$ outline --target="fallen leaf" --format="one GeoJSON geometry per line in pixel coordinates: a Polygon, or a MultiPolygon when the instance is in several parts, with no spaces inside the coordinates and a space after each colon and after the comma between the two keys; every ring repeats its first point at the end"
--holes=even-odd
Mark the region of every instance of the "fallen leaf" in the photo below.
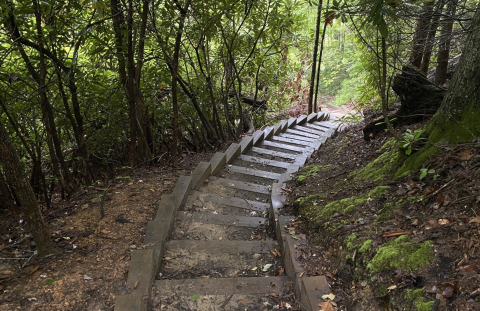
{"type": "Polygon", "coordinates": [[[250,270],[255,271],[258,269],[258,268],[259,267],[255,267],[250,270]]]}
{"type": "Polygon", "coordinates": [[[279,269],[278,273],[279,275],[283,275],[284,273],[284,268],[283,267],[279,269]]]}
{"type": "Polygon", "coordinates": [[[191,297],[190,301],[193,302],[197,301],[200,297],[200,294],[195,294],[191,297]]]}
{"type": "Polygon", "coordinates": [[[450,221],[447,219],[439,219],[438,222],[439,225],[446,225],[450,224],[450,221]]]}
{"type": "Polygon", "coordinates": [[[477,260],[476,262],[469,264],[466,263],[458,266],[458,269],[463,272],[468,271],[470,271],[474,269],[479,263],[480,265],[480,260],[477,260]]]}
{"type": "Polygon", "coordinates": [[[272,250],[270,250],[270,251],[274,257],[277,257],[277,255],[276,251],[272,250]]]}
{"type": "Polygon", "coordinates": [[[392,290],[397,288],[397,285],[393,285],[387,288],[388,290],[392,290]]]}
{"type": "Polygon", "coordinates": [[[321,309],[319,310],[324,311],[333,311],[335,310],[331,302],[332,301],[326,301],[324,302],[318,304],[320,305],[318,305],[321,309]]]}
{"type": "Polygon", "coordinates": [[[273,265],[271,264],[265,264],[262,270],[264,272],[265,272],[273,265]]]}
{"type": "Polygon", "coordinates": [[[139,283],[139,280],[137,280],[134,285],[134,289],[136,289],[139,283]]]}
{"type": "Polygon", "coordinates": [[[473,154],[471,150],[465,149],[457,154],[459,157],[461,161],[466,161],[470,160],[473,156],[473,154]]]}
{"type": "Polygon", "coordinates": [[[245,300],[241,299],[240,298],[239,303],[243,305],[248,305],[248,304],[245,300]]]}
{"type": "Polygon", "coordinates": [[[333,293],[329,293],[331,294],[322,295],[322,299],[326,300],[327,299],[334,300],[335,296],[333,293]]]}
{"type": "Polygon", "coordinates": [[[469,221],[469,223],[480,223],[480,217],[478,214],[477,216],[469,221]]]}
{"type": "Polygon", "coordinates": [[[335,281],[336,279],[333,275],[333,274],[328,271],[326,271],[325,274],[326,276],[335,281]]]}

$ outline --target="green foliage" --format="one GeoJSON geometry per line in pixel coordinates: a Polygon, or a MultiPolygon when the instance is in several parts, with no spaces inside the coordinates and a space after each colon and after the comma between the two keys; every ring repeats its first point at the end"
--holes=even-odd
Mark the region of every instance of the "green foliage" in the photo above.
{"type": "Polygon", "coordinates": [[[412,153],[412,150],[415,150],[421,142],[425,140],[425,138],[421,136],[426,132],[422,129],[416,130],[413,133],[411,129],[407,129],[403,136],[403,140],[399,142],[399,147],[403,149],[408,156],[412,153]]]}

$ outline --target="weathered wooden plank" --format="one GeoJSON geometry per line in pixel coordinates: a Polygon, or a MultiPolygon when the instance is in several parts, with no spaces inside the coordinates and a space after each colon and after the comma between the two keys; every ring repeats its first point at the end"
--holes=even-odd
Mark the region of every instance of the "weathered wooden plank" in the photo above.
{"type": "Polygon", "coordinates": [[[337,128],[338,126],[338,124],[336,124],[330,121],[315,121],[317,122],[313,122],[313,124],[323,127],[330,128],[337,128]]]}
{"type": "Polygon", "coordinates": [[[270,166],[282,168],[288,168],[291,163],[278,161],[266,159],[263,158],[246,155],[241,155],[240,158],[241,160],[249,162],[257,163],[270,166]]]}
{"type": "Polygon", "coordinates": [[[216,179],[211,179],[217,181],[222,185],[226,187],[242,190],[253,192],[257,193],[266,194],[268,195],[270,192],[269,187],[262,185],[235,180],[233,180],[222,178],[214,178],[216,179]]]}
{"type": "Polygon", "coordinates": [[[212,163],[208,162],[201,161],[194,170],[191,175],[192,179],[192,189],[197,190],[202,186],[205,179],[209,177],[211,172],[211,164],[212,163]]]}
{"type": "Polygon", "coordinates": [[[273,138],[272,136],[272,141],[283,142],[294,144],[301,146],[308,146],[312,143],[300,140],[293,139],[287,138],[280,136],[274,136],[273,138]]]}
{"type": "Polygon", "coordinates": [[[253,137],[251,136],[245,136],[245,138],[244,136],[240,142],[241,152],[241,153],[245,153],[251,146],[252,148],[253,142],[253,137]]]}
{"type": "Polygon", "coordinates": [[[261,142],[264,138],[265,132],[260,130],[258,131],[256,131],[253,135],[253,146],[255,146],[261,143],[261,142]]]}
{"type": "Polygon", "coordinates": [[[274,135],[278,135],[281,131],[281,128],[282,124],[280,123],[278,123],[274,125],[274,135]]]}
{"type": "Polygon", "coordinates": [[[307,122],[310,123],[317,120],[318,114],[319,113],[313,113],[309,114],[307,118],[307,122]]]}
{"type": "Polygon", "coordinates": [[[216,214],[204,212],[178,212],[178,218],[183,221],[188,220],[192,220],[196,222],[207,224],[222,225],[234,226],[238,227],[261,228],[265,228],[268,223],[268,219],[261,217],[255,217],[232,215],[226,215],[216,214]]]}
{"type": "Polygon", "coordinates": [[[297,125],[292,129],[300,131],[305,132],[316,135],[322,135],[326,132],[322,131],[315,130],[313,129],[308,127],[300,126],[297,125]]]}
{"type": "Polygon", "coordinates": [[[302,147],[297,147],[289,145],[278,143],[266,140],[263,143],[264,146],[268,146],[283,149],[298,152],[302,152],[304,148],[302,147]]]}
{"type": "Polygon", "coordinates": [[[156,281],[156,288],[160,291],[162,296],[178,295],[191,297],[193,293],[204,295],[225,295],[238,294],[245,295],[260,294],[281,293],[284,289],[284,284],[290,280],[287,276],[278,276],[276,277],[260,277],[226,278],[219,278],[215,279],[211,278],[170,280],[162,280],[156,281]]]}
{"type": "Polygon", "coordinates": [[[316,141],[314,140],[316,139],[307,137],[296,135],[284,133],[282,133],[278,136],[282,137],[296,140],[300,140],[306,142],[311,142],[316,141]]]}
{"type": "Polygon", "coordinates": [[[150,297],[152,283],[155,277],[156,271],[154,255],[153,249],[143,249],[139,250],[135,250],[132,255],[128,275],[126,286],[130,294],[134,293],[135,294],[144,295],[150,297]]]}
{"type": "Polygon", "coordinates": [[[288,121],[287,128],[290,128],[294,126],[295,124],[296,126],[296,122],[297,118],[291,117],[288,121]]]}
{"type": "Polygon", "coordinates": [[[265,171],[248,168],[238,166],[231,165],[228,169],[232,172],[261,177],[274,180],[278,180],[280,178],[281,174],[265,171]]]}
{"type": "Polygon", "coordinates": [[[304,125],[308,128],[309,128],[320,131],[324,132],[328,131],[328,129],[324,127],[321,127],[312,123],[310,124],[308,124],[304,125]]]}
{"type": "Polygon", "coordinates": [[[116,296],[115,302],[115,306],[114,310],[117,311],[146,311],[148,303],[149,297],[147,296],[136,294],[129,294],[125,295],[120,295],[116,296]]]}
{"type": "Polygon", "coordinates": [[[222,241],[214,240],[207,241],[191,240],[175,240],[167,242],[165,250],[174,254],[181,251],[186,250],[197,253],[220,254],[230,254],[253,253],[263,254],[268,253],[278,247],[277,242],[275,241],[248,241],[240,240],[232,241],[226,240],[222,241]]]}
{"type": "Polygon", "coordinates": [[[275,127],[271,126],[264,129],[265,136],[264,134],[264,139],[270,139],[274,134],[274,128],[275,127]]]}
{"type": "Polygon", "coordinates": [[[302,115],[298,117],[297,120],[296,124],[299,125],[300,125],[306,122],[307,121],[307,117],[306,115],[302,115]]]}
{"type": "Polygon", "coordinates": [[[331,290],[329,286],[325,276],[315,276],[311,277],[302,277],[301,296],[301,305],[308,311],[314,311],[318,310],[318,306],[323,301],[321,298],[322,296],[330,294],[331,290]]]}
{"type": "Polygon", "coordinates": [[[178,207],[182,207],[185,203],[188,197],[189,192],[191,188],[192,182],[192,177],[190,176],[181,176],[178,180],[172,192],[172,194],[176,196],[176,201],[178,204],[177,208],[178,207]]]}
{"type": "Polygon", "coordinates": [[[243,209],[259,211],[263,212],[268,210],[270,205],[267,203],[260,202],[233,197],[225,196],[221,196],[217,194],[211,193],[206,193],[194,191],[194,194],[201,200],[206,200],[212,203],[216,204],[229,206],[241,208],[243,209]]]}
{"type": "Polygon", "coordinates": [[[212,158],[210,161],[211,165],[211,175],[216,175],[226,164],[226,154],[224,153],[217,152],[212,158]]]}
{"type": "Polygon", "coordinates": [[[286,133],[291,134],[302,136],[303,136],[316,139],[317,137],[318,139],[318,135],[315,135],[301,131],[291,129],[287,129],[286,132],[286,133]]]}
{"type": "Polygon", "coordinates": [[[276,157],[278,157],[286,159],[290,159],[295,160],[297,156],[298,155],[287,153],[285,153],[268,149],[256,147],[252,147],[251,150],[253,152],[266,155],[270,155],[276,157]]]}
{"type": "Polygon", "coordinates": [[[234,161],[241,153],[241,147],[240,145],[236,143],[232,143],[228,149],[226,151],[226,163],[230,163],[234,161]]]}
{"type": "Polygon", "coordinates": [[[281,123],[281,132],[284,132],[287,128],[288,122],[287,120],[283,120],[279,123],[281,123]]]}

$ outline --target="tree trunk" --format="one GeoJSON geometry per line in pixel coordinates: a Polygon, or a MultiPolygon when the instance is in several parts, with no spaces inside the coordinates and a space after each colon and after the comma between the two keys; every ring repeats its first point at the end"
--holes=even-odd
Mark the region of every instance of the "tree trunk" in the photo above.
{"type": "Polygon", "coordinates": [[[21,163],[15,151],[2,122],[0,118],[0,161],[2,162],[8,184],[13,188],[18,199],[23,213],[27,221],[28,230],[32,233],[33,238],[36,244],[37,251],[39,256],[43,256],[56,252],[50,237],[50,231],[45,222],[41,214],[34,192],[27,179],[21,163]]]}
{"type": "Polygon", "coordinates": [[[444,0],[439,0],[436,5],[435,9],[428,33],[423,54],[422,62],[420,68],[425,74],[428,72],[430,61],[431,56],[434,43],[442,11],[446,1],[444,0]]]}
{"type": "Polygon", "coordinates": [[[308,103],[308,112],[309,114],[313,112],[313,102],[315,86],[316,68],[317,57],[318,49],[318,45],[320,34],[321,17],[322,5],[322,0],[320,0],[318,4],[317,11],[316,29],[315,36],[313,56],[313,60],[311,72],[310,87],[308,103]]]}
{"type": "Polygon", "coordinates": [[[175,166],[177,155],[179,128],[178,124],[179,120],[178,111],[178,92],[177,88],[179,57],[182,36],[185,23],[186,16],[190,5],[193,0],[187,0],[184,7],[180,7],[180,12],[181,16],[179,21],[179,25],[176,34],[174,50],[171,67],[172,83],[172,107],[173,111],[172,126],[173,133],[172,134],[172,161],[175,166]]]}
{"type": "Polygon", "coordinates": [[[412,49],[409,60],[410,64],[420,69],[421,64],[427,36],[428,32],[429,25],[432,18],[432,12],[434,5],[434,0],[429,1],[424,3],[423,7],[422,12],[419,17],[418,17],[414,36],[412,49]]]}
{"type": "MultiPolygon", "coordinates": [[[[318,94],[321,67],[323,52],[324,48],[324,44],[326,32],[326,28],[328,23],[326,18],[324,23],[321,41],[320,48],[320,53],[318,63],[317,75],[316,82],[315,93],[313,105],[314,105],[314,113],[318,112],[317,98],[318,94]]],[[[328,11],[329,4],[329,0],[327,0],[327,8],[326,10],[328,11]]]]}
{"type": "Polygon", "coordinates": [[[480,7],[478,7],[470,26],[470,32],[465,44],[463,50],[460,60],[447,92],[438,111],[427,125],[426,130],[428,137],[428,142],[423,149],[408,157],[402,167],[397,171],[396,175],[401,176],[413,170],[419,169],[428,158],[436,153],[439,149],[438,142],[446,141],[452,144],[464,142],[470,142],[480,136],[480,98],[480,89],[477,84],[480,79],[480,7]]]}
{"type": "Polygon", "coordinates": [[[447,5],[445,16],[442,27],[441,34],[439,41],[439,47],[437,59],[437,64],[434,81],[438,85],[444,84],[447,78],[447,70],[450,52],[450,47],[451,43],[454,20],[453,18],[455,14],[457,4],[455,0],[450,0],[447,5]]]}

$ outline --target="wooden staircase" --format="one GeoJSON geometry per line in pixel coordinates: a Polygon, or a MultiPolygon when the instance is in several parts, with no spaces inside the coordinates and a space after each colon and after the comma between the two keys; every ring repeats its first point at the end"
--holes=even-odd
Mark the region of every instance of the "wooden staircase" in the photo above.
{"type": "Polygon", "coordinates": [[[143,249],[133,252],[127,283],[127,294],[117,296],[115,310],[269,310],[275,307],[301,305],[302,310],[317,310],[321,295],[331,292],[324,276],[304,277],[301,264],[297,259],[298,242],[284,230],[293,217],[278,215],[286,196],[282,190],[292,174],[302,167],[309,156],[337,130],[337,124],[330,121],[328,112],[323,112],[282,121],[275,125],[244,138],[237,144],[232,144],[225,153],[216,153],[209,162],[201,162],[190,176],[182,176],[171,194],[163,196],[155,219],[148,224],[143,249]]]}

